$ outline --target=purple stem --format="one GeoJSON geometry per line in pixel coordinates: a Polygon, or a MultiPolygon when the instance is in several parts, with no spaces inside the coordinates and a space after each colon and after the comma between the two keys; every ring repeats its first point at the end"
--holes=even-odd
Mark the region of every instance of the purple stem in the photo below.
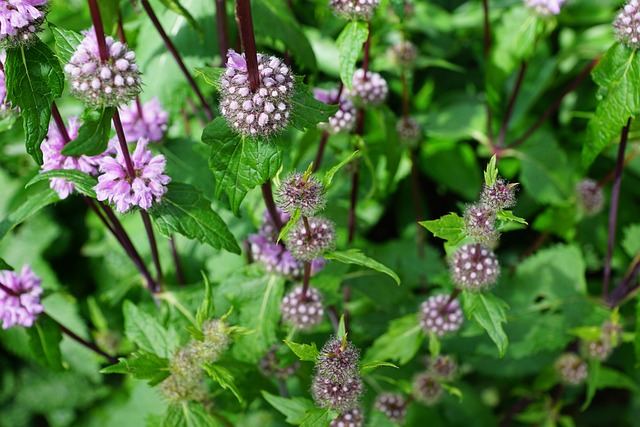
{"type": "Polygon", "coordinates": [[[250,0],[237,0],[235,10],[242,44],[249,76],[250,88],[253,92],[259,87],[260,81],[257,59],[257,53],[254,30],[253,26],[250,0]]]}
{"type": "Polygon", "coordinates": [[[498,147],[503,147],[505,141],[509,123],[513,110],[516,101],[520,91],[527,66],[527,63],[523,61],[521,64],[513,91],[508,103],[498,137],[497,144],[498,147]]]}
{"type": "MultiPolygon", "coordinates": [[[[303,281],[302,300],[307,302],[309,297],[308,293],[311,271],[311,261],[304,261],[304,272],[303,281]]],[[[311,239],[312,234],[308,219],[305,215],[302,215],[302,218],[308,240],[311,239]]]]}
{"type": "Polygon", "coordinates": [[[171,251],[175,266],[177,283],[180,285],[184,285],[186,282],[179,256],[176,247],[174,235],[172,234],[170,237],[170,245],[171,251]]]}
{"type": "Polygon", "coordinates": [[[161,265],[156,241],[153,229],[149,215],[147,211],[141,209],[140,214],[145,227],[146,232],[149,240],[153,259],[156,270],[157,276],[153,292],[156,293],[160,292],[163,278],[161,265]]]}
{"type": "Polygon", "coordinates": [[[273,196],[270,178],[266,182],[261,185],[261,188],[263,196],[267,209],[278,232],[284,227],[277,209],[273,196]]]}
{"type": "Polygon", "coordinates": [[[118,363],[118,358],[110,355],[103,351],[99,348],[95,344],[84,339],[79,336],[64,326],[56,320],[49,316],[58,326],[61,332],[68,336],[75,341],[90,350],[102,356],[108,360],[110,364],[114,364],[118,363]]]}
{"type": "MultiPolygon", "coordinates": [[[[314,173],[318,171],[320,167],[324,154],[325,149],[328,141],[329,135],[329,131],[324,131],[322,134],[319,145],[317,154],[316,159],[314,163],[313,170],[314,173]]],[[[340,101],[344,87],[344,86],[341,82],[336,98],[331,100],[331,103],[340,103],[340,101]]]]}
{"type": "Polygon", "coordinates": [[[216,0],[216,26],[218,41],[218,47],[221,58],[223,65],[224,65],[226,55],[229,48],[228,25],[227,21],[226,4],[226,0],[216,0]]]}
{"type": "Polygon", "coordinates": [[[95,30],[97,41],[100,58],[102,62],[106,62],[108,60],[109,56],[108,50],[104,34],[105,34],[104,28],[99,7],[97,0],[88,0],[92,22],[95,30]]]}
{"type": "MultiPolygon", "coordinates": [[[[489,9],[488,0],[483,0],[484,33],[484,52],[485,62],[488,62],[488,60],[491,44],[491,29],[489,15],[489,9]]],[[[494,143],[492,111],[488,101],[485,101],[485,105],[487,114],[487,133],[491,147],[494,143]]]]}

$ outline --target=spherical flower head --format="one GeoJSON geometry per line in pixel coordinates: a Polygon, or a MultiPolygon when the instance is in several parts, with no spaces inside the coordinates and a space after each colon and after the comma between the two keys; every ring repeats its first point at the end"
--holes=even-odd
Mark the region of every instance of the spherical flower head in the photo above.
{"type": "Polygon", "coordinates": [[[579,385],[585,380],[588,374],[587,364],[579,356],[574,353],[563,353],[556,361],[554,366],[564,384],[575,385],[579,385]]]}
{"type": "Polygon", "coordinates": [[[295,259],[302,261],[311,261],[321,256],[324,252],[333,250],[335,247],[336,234],[335,233],[335,226],[333,222],[327,219],[320,217],[308,218],[309,232],[307,230],[304,221],[298,221],[294,227],[290,231],[287,242],[287,247],[295,259]]]}
{"type": "Polygon", "coordinates": [[[312,329],[322,322],[324,314],[323,299],[317,288],[309,287],[303,296],[303,286],[296,286],[293,291],[284,296],[281,306],[282,317],[285,322],[290,324],[301,330],[307,330],[312,329]]]}
{"type": "Polygon", "coordinates": [[[450,262],[450,270],[453,280],[460,288],[471,291],[482,291],[495,284],[500,272],[499,262],[495,254],[488,248],[480,244],[467,244],[460,247],[454,254],[450,262]]]}
{"type": "Polygon", "coordinates": [[[232,129],[244,136],[257,136],[266,137],[280,133],[288,126],[291,109],[291,103],[294,92],[294,77],[288,66],[280,59],[276,57],[258,53],[257,58],[260,78],[258,87],[253,91],[250,86],[249,74],[244,56],[238,54],[231,48],[227,55],[226,70],[219,79],[220,102],[220,110],[222,115],[227,121],[232,129]]]}
{"type": "Polygon", "coordinates": [[[604,207],[604,195],[602,189],[597,182],[591,179],[584,179],[576,185],[576,193],[579,205],[584,213],[588,216],[593,216],[598,214],[604,207]]]}
{"type": "Polygon", "coordinates": [[[447,355],[439,355],[436,357],[427,357],[426,361],[427,371],[433,375],[437,379],[443,381],[450,381],[454,379],[457,373],[458,366],[451,356],[447,355]]]}
{"type": "Polygon", "coordinates": [[[341,413],[340,415],[330,422],[329,427],[362,427],[364,424],[364,417],[361,408],[357,408],[341,413]]]}
{"type": "Polygon", "coordinates": [[[173,403],[178,403],[188,401],[201,401],[207,395],[203,380],[203,370],[199,364],[196,351],[192,345],[177,349],[169,363],[170,376],[165,379],[161,384],[161,389],[166,399],[173,403]]]}
{"type": "Polygon", "coordinates": [[[340,18],[350,20],[356,20],[369,21],[373,15],[380,2],[379,0],[331,0],[329,5],[334,15],[340,18]]]}
{"type": "Polygon", "coordinates": [[[0,317],[2,321],[2,328],[7,329],[15,325],[19,325],[27,327],[31,327],[35,321],[38,314],[44,311],[41,301],[42,288],[41,285],[41,279],[35,275],[29,265],[24,265],[20,274],[7,270],[0,271],[0,317]]]}
{"type": "Polygon", "coordinates": [[[227,350],[230,344],[230,338],[228,332],[228,328],[226,323],[216,319],[204,321],[202,326],[203,340],[193,340],[190,344],[193,348],[193,356],[197,363],[212,363],[218,360],[222,354],[227,350]]]}
{"type": "Polygon", "coordinates": [[[528,7],[533,9],[539,14],[544,16],[557,15],[560,13],[562,5],[564,4],[566,0],[524,0],[524,4],[528,7]]]}
{"type": "Polygon", "coordinates": [[[409,68],[413,67],[418,54],[417,49],[415,45],[409,41],[404,40],[391,45],[388,51],[388,54],[393,62],[400,66],[404,68],[409,68]]]}
{"type": "Polygon", "coordinates": [[[388,92],[388,86],[386,80],[379,74],[374,72],[368,71],[365,73],[363,69],[356,69],[353,76],[352,89],[346,92],[354,103],[364,106],[373,105],[371,106],[381,105],[386,99],[388,92]]]}
{"type": "Polygon", "coordinates": [[[300,365],[298,362],[287,366],[282,366],[277,354],[277,346],[273,346],[267,350],[259,362],[259,367],[261,371],[266,377],[270,377],[274,376],[281,379],[285,379],[295,374],[300,365]]]}
{"type": "Polygon", "coordinates": [[[124,157],[119,145],[115,145],[117,153],[115,157],[107,156],[101,159],[99,163],[99,169],[102,174],[98,178],[98,184],[94,188],[99,201],[109,200],[108,202],[114,204],[117,211],[124,213],[130,210],[132,206],[138,206],[145,211],[151,208],[154,203],[158,203],[167,190],[166,186],[172,179],[164,173],[166,161],[163,155],[154,156],[147,148],[148,140],[140,139],[131,158],[135,174],[132,178],[128,173],[124,157]]]}
{"type": "Polygon", "coordinates": [[[498,241],[498,234],[495,228],[495,222],[496,218],[495,211],[484,204],[475,204],[466,206],[463,217],[465,228],[464,230],[466,235],[474,239],[475,241],[487,246],[492,246],[498,241]]]}
{"type": "Polygon", "coordinates": [[[313,216],[317,212],[324,208],[326,202],[324,185],[316,176],[306,173],[293,172],[283,179],[277,191],[276,198],[277,207],[285,213],[293,214],[296,209],[300,209],[301,214],[305,216],[313,216]]]}
{"type": "MultiPolygon", "coordinates": [[[[342,93],[339,100],[339,107],[336,113],[330,117],[328,122],[319,123],[318,127],[332,134],[335,134],[343,132],[349,132],[354,128],[356,120],[356,109],[352,102],[342,93]]],[[[314,91],[314,97],[318,100],[327,104],[334,104],[338,103],[338,97],[339,91],[337,90],[326,91],[321,89],[316,88],[314,91]]]]}
{"type": "MultiPolygon", "coordinates": [[[[43,163],[40,173],[59,169],[70,170],[77,170],[94,176],[98,174],[98,164],[103,156],[101,155],[92,157],[83,155],[77,157],[73,156],[66,156],[60,153],[66,144],[56,125],[51,123],[46,137],[41,146],[43,154],[43,163]]],[[[75,184],[64,178],[50,178],[50,186],[58,195],[63,201],[71,194],[75,188],[75,184]]],[[[76,117],[71,117],[67,129],[68,134],[72,142],[77,137],[80,124],[76,117]]]]}
{"type": "Polygon", "coordinates": [[[412,383],[412,389],[414,398],[418,401],[430,406],[436,404],[441,398],[443,394],[443,388],[439,381],[429,373],[422,373],[415,376],[412,383]]]}
{"type": "Polygon", "coordinates": [[[359,401],[363,393],[363,386],[362,381],[359,375],[354,375],[341,381],[336,381],[316,374],[313,379],[311,389],[312,397],[317,407],[331,409],[336,411],[342,413],[355,409],[359,407],[359,401]]]}
{"type": "Polygon", "coordinates": [[[517,184],[511,184],[501,179],[497,179],[492,186],[484,185],[480,197],[480,202],[495,212],[504,209],[508,209],[516,205],[515,193],[517,188],[517,184]]]}
{"type": "Polygon", "coordinates": [[[333,336],[324,346],[317,357],[316,366],[316,375],[336,381],[343,381],[350,377],[358,374],[358,365],[360,357],[358,349],[350,342],[345,339],[341,340],[333,336]]]}
{"type": "Polygon", "coordinates": [[[609,357],[613,351],[613,348],[609,342],[602,338],[598,338],[600,339],[582,341],[581,343],[582,351],[583,355],[590,359],[595,359],[600,361],[604,361],[609,358],[609,357]]]}
{"type": "Polygon", "coordinates": [[[134,99],[141,91],[141,82],[139,69],[135,62],[135,53],[122,43],[109,36],[105,36],[108,53],[108,59],[103,62],[100,57],[95,29],[91,29],[82,33],[85,37],[77,47],[69,63],[65,65],[64,70],[70,82],[70,91],[76,97],[92,107],[117,107],[134,99]]]}
{"type": "Polygon", "coordinates": [[[40,31],[47,12],[49,0],[4,0],[0,2],[0,47],[13,48],[21,46],[28,46],[36,40],[36,33],[40,31]]]}
{"type": "Polygon", "coordinates": [[[430,297],[421,304],[419,316],[420,318],[420,325],[426,334],[433,333],[440,337],[444,336],[445,334],[459,330],[462,324],[464,317],[459,302],[455,299],[449,302],[450,297],[446,294],[438,294],[430,297]]]}
{"type": "Polygon", "coordinates": [[[616,37],[619,41],[630,48],[636,48],[640,47],[640,2],[637,0],[631,0],[622,8],[613,23],[616,37]]]}
{"type": "Polygon", "coordinates": [[[383,393],[378,395],[375,401],[374,406],[375,409],[385,414],[388,419],[393,422],[401,425],[404,424],[406,415],[406,409],[405,400],[401,394],[397,393],[383,393]]]}
{"type": "Polygon", "coordinates": [[[404,118],[403,116],[397,123],[396,128],[399,137],[400,143],[407,147],[412,149],[417,147],[421,139],[422,135],[421,127],[418,122],[414,119],[410,117],[404,118]]]}
{"type": "Polygon", "coordinates": [[[135,101],[120,108],[120,115],[125,135],[127,142],[136,142],[141,138],[147,139],[151,142],[157,142],[162,140],[167,129],[168,113],[164,110],[158,98],[155,97],[145,104],[139,104],[135,101]]]}

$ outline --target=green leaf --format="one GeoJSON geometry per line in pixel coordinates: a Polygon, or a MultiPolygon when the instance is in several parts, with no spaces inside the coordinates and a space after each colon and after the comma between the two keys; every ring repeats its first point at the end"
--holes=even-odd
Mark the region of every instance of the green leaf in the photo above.
{"type": "Polygon", "coordinates": [[[201,40],[205,37],[201,27],[196,20],[184,6],[177,0],[160,0],[163,4],[166,7],[170,10],[185,18],[190,26],[195,30],[201,40]]]}
{"type": "Polygon", "coordinates": [[[636,115],[640,109],[640,87],[636,84],[640,79],[640,57],[636,49],[629,49],[621,43],[616,42],[611,47],[602,57],[592,72],[593,81],[601,87],[598,93],[601,98],[595,112],[588,124],[586,143],[583,148],[582,157],[582,163],[585,168],[591,164],[603,149],[620,138],[621,130],[627,123],[628,119],[636,115]]]}
{"type": "Polygon", "coordinates": [[[582,409],[583,411],[588,408],[597,390],[611,388],[625,389],[637,394],[639,388],[637,383],[635,380],[624,374],[611,368],[604,366],[603,367],[599,361],[591,361],[588,368],[587,389],[587,394],[582,409]]]}
{"type": "Polygon", "coordinates": [[[296,208],[286,224],[282,227],[278,236],[277,242],[280,242],[281,240],[285,240],[288,235],[290,230],[295,226],[301,215],[301,212],[299,208],[296,208]]]}
{"type": "Polygon", "coordinates": [[[497,156],[493,155],[490,160],[484,173],[484,178],[486,186],[492,186],[496,183],[498,175],[497,162],[497,156]]]}
{"type": "Polygon", "coordinates": [[[361,153],[359,150],[354,150],[348,157],[344,159],[338,164],[330,169],[325,175],[323,179],[323,183],[326,190],[330,187],[335,175],[338,171],[352,160],[360,157],[361,153]]]}
{"type": "Polygon", "coordinates": [[[310,129],[314,128],[319,123],[328,121],[329,117],[333,116],[338,109],[338,105],[329,105],[315,99],[308,86],[303,83],[301,77],[296,77],[296,91],[293,96],[291,101],[292,109],[290,116],[292,126],[300,130],[310,129]]]}
{"type": "Polygon", "coordinates": [[[252,13],[255,30],[256,35],[264,34],[271,38],[281,40],[294,57],[298,58],[299,62],[315,72],[317,67],[316,60],[312,47],[297,21],[293,15],[285,0],[264,0],[252,3],[252,13]]]}
{"type": "Polygon", "coordinates": [[[497,219],[502,221],[513,222],[521,224],[528,225],[527,221],[525,219],[515,216],[512,211],[508,210],[499,210],[496,215],[497,219]]]}
{"type": "Polygon", "coordinates": [[[169,340],[167,330],[160,324],[156,318],[142,311],[134,304],[130,301],[126,300],[123,305],[124,323],[124,332],[128,338],[138,345],[139,348],[147,352],[154,354],[163,358],[169,358],[171,346],[169,340]]]}
{"type": "Polygon", "coordinates": [[[173,404],[168,407],[162,420],[161,427],[213,427],[220,426],[220,423],[211,415],[207,413],[207,411],[201,403],[189,402],[184,402],[181,404],[173,404]]]}
{"type": "Polygon", "coordinates": [[[78,136],[64,147],[61,152],[64,156],[77,156],[82,155],[93,156],[101,154],[106,151],[111,132],[111,121],[116,109],[112,107],[104,107],[100,110],[86,108],[83,112],[80,119],[82,123],[78,131],[78,136]]]}
{"type": "Polygon", "coordinates": [[[0,270],[3,270],[14,271],[13,267],[10,266],[4,259],[0,258],[0,270]]]}
{"type": "Polygon", "coordinates": [[[378,360],[391,360],[395,361],[400,365],[404,365],[410,361],[420,349],[424,337],[415,312],[391,321],[388,330],[382,335],[375,340],[373,344],[366,353],[364,360],[368,362],[378,360]]]}
{"type": "Polygon", "coordinates": [[[217,249],[224,249],[230,252],[239,254],[241,250],[235,238],[223,220],[211,207],[211,202],[205,198],[201,191],[192,185],[179,183],[169,183],[168,192],[164,195],[160,204],[149,211],[162,234],[169,236],[175,232],[179,233],[191,239],[196,239],[202,243],[208,244],[217,249]]]}
{"type": "Polygon", "coordinates": [[[459,398],[459,403],[463,403],[463,395],[460,389],[457,388],[452,386],[445,383],[441,383],[442,388],[443,388],[450,394],[459,398]]]}
{"type": "Polygon", "coordinates": [[[216,88],[218,88],[220,78],[225,71],[225,68],[215,67],[201,67],[199,68],[195,68],[195,75],[203,78],[206,83],[216,88]]]}
{"type": "Polygon", "coordinates": [[[383,361],[374,361],[363,364],[360,369],[360,372],[363,373],[366,371],[372,370],[382,366],[387,367],[391,367],[397,369],[399,369],[399,367],[392,363],[383,361]]]}
{"type": "Polygon", "coordinates": [[[37,38],[35,43],[27,49],[23,47],[7,49],[6,60],[4,64],[7,91],[6,100],[14,106],[20,107],[26,138],[26,150],[40,166],[43,162],[40,146],[47,134],[51,113],[53,100],[61,95],[64,87],[64,76],[59,62],[49,47],[37,38]]]}
{"type": "Polygon", "coordinates": [[[327,409],[312,408],[306,411],[306,415],[301,424],[299,425],[302,427],[325,427],[329,426],[329,423],[338,416],[338,413],[333,412],[327,409]]]}
{"type": "Polygon", "coordinates": [[[78,46],[84,38],[82,34],[56,26],[50,22],[48,22],[49,27],[54,37],[56,55],[61,63],[65,64],[69,63],[78,46]]]}
{"type": "Polygon", "coordinates": [[[431,232],[435,236],[443,239],[454,245],[456,244],[465,238],[463,218],[459,217],[456,213],[451,212],[437,220],[423,221],[418,223],[431,232]]]}
{"type": "Polygon", "coordinates": [[[33,185],[21,192],[18,199],[15,204],[16,208],[11,211],[0,223],[0,240],[2,240],[7,234],[11,230],[33,214],[46,206],[59,200],[58,194],[43,183],[40,185],[33,185]]]}
{"type": "Polygon", "coordinates": [[[440,341],[435,333],[431,332],[429,334],[429,350],[430,354],[432,357],[436,357],[440,354],[441,350],[441,345],[440,341]]]}
{"type": "Polygon", "coordinates": [[[624,229],[624,235],[622,243],[622,246],[629,257],[634,257],[640,253],[640,224],[632,224],[624,229]]]}
{"type": "Polygon", "coordinates": [[[234,378],[229,370],[217,364],[204,364],[203,369],[208,373],[209,377],[220,385],[223,389],[231,391],[240,403],[243,403],[243,399],[238,389],[234,383],[234,378]]]}
{"type": "Polygon", "coordinates": [[[286,398],[273,395],[265,391],[261,391],[262,395],[267,402],[286,417],[286,422],[295,425],[299,425],[306,416],[307,411],[315,408],[314,403],[308,399],[298,397],[290,398],[286,398]]]}
{"type": "Polygon", "coordinates": [[[26,329],[29,337],[29,346],[36,361],[43,366],[48,367],[54,370],[63,370],[60,348],[60,344],[62,337],[58,324],[50,317],[46,314],[42,313],[32,327],[26,329]]]}
{"type": "Polygon", "coordinates": [[[336,41],[339,50],[340,66],[340,75],[342,82],[347,89],[352,89],[353,76],[356,66],[357,60],[369,35],[369,30],[368,23],[361,21],[350,21],[344,28],[339,35],[336,41]]]}
{"type": "Polygon", "coordinates": [[[345,251],[328,252],[323,255],[327,260],[335,260],[347,264],[351,264],[363,266],[385,274],[393,278],[400,286],[401,281],[398,275],[394,271],[375,260],[366,256],[358,249],[350,249],[345,251]]]}
{"type": "Polygon", "coordinates": [[[488,294],[469,292],[464,292],[464,308],[467,316],[474,319],[488,334],[497,346],[500,356],[503,357],[506,351],[508,344],[508,339],[501,324],[506,322],[506,310],[508,306],[505,302],[492,294],[488,294]]]}
{"type": "Polygon", "coordinates": [[[275,175],[282,163],[283,151],[281,147],[272,142],[262,141],[256,141],[242,137],[231,130],[222,118],[218,117],[206,126],[202,135],[202,141],[211,147],[209,166],[213,173],[216,183],[216,197],[220,198],[224,190],[227,194],[234,215],[239,215],[240,204],[250,189],[262,184],[275,175]]]}
{"type": "Polygon", "coordinates": [[[298,356],[300,360],[304,361],[308,361],[315,362],[319,354],[318,350],[315,343],[310,344],[312,345],[305,344],[301,344],[293,342],[288,340],[284,340],[285,344],[298,356]]]}
{"type": "Polygon", "coordinates": [[[108,374],[116,373],[121,374],[131,374],[134,378],[142,380],[148,380],[149,386],[154,386],[160,383],[171,374],[168,366],[169,360],[144,351],[139,351],[133,353],[126,358],[122,357],[118,359],[118,363],[102,369],[99,373],[108,374]]]}
{"type": "Polygon", "coordinates": [[[211,319],[215,316],[215,306],[213,298],[213,294],[211,285],[204,271],[202,274],[205,286],[204,294],[204,298],[202,303],[198,309],[196,313],[196,321],[201,328],[204,321],[211,319]]]}
{"type": "Polygon", "coordinates": [[[48,181],[53,178],[63,178],[75,184],[75,188],[78,192],[94,199],[96,195],[94,188],[98,183],[96,178],[78,170],[57,169],[40,173],[34,176],[26,185],[26,188],[40,181],[48,181]]]}
{"type": "Polygon", "coordinates": [[[337,339],[341,341],[346,340],[346,336],[347,334],[346,330],[345,317],[343,313],[340,318],[338,326],[338,330],[336,335],[337,339]]]}

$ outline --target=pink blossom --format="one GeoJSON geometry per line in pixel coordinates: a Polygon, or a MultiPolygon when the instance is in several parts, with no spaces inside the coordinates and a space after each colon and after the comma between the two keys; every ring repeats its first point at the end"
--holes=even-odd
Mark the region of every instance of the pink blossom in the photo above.
{"type": "Polygon", "coordinates": [[[3,323],[2,326],[4,330],[17,324],[27,327],[31,327],[36,319],[37,315],[45,310],[41,304],[40,297],[42,293],[41,279],[37,277],[28,265],[24,265],[20,274],[7,270],[0,271],[0,305],[0,319],[3,323]]]}
{"type": "Polygon", "coordinates": [[[162,106],[158,99],[154,97],[147,103],[140,105],[140,110],[134,101],[129,106],[123,106],[120,110],[120,114],[127,142],[135,142],[141,138],[147,139],[151,142],[156,142],[162,140],[167,129],[168,113],[162,109],[162,106]]]}

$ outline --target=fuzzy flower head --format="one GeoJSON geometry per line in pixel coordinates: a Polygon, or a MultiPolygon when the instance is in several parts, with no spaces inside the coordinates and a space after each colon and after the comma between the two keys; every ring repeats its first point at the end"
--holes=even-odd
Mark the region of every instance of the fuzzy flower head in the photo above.
{"type": "Polygon", "coordinates": [[[220,357],[228,348],[230,344],[230,339],[226,323],[216,319],[204,321],[202,326],[203,340],[192,340],[191,345],[193,349],[193,355],[194,359],[201,363],[211,363],[217,361],[220,357]]]}
{"type": "Polygon", "coordinates": [[[439,381],[429,373],[422,373],[415,376],[412,383],[413,395],[416,400],[429,406],[436,404],[441,398],[443,394],[443,388],[439,381]]]}
{"type": "MultiPolygon", "coordinates": [[[[43,163],[40,173],[59,169],[70,170],[77,170],[94,176],[98,174],[98,164],[103,155],[93,157],[82,155],[77,157],[71,156],[66,156],[60,153],[66,144],[56,125],[51,122],[46,139],[42,143],[41,147],[43,154],[43,163]]],[[[58,196],[63,200],[67,198],[74,190],[75,184],[64,178],[50,178],[50,188],[57,192],[58,196]]],[[[80,124],[77,118],[70,118],[67,130],[68,134],[72,142],[77,136],[80,124]]]]}
{"type": "Polygon", "coordinates": [[[157,142],[162,140],[167,129],[168,113],[164,110],[158,98],[155,97],[146,103],[138,105],[135,101],[120,108],[120,115],[125,135],[127,142],[136,142],[141,138],[147,139],[151,142],[157,142]]]}
{"type": "Polygon", "coordinates": [[[341,340],[336,337],[332,337],[324,346],[318,356],[316,363],[316,371],[317,375],[337,381],[342,381],[358,373],[360,355],[358,349],[350,342],[345,339],[341,340]]]}
{"type": "Polygon", "coordinates": [[[408,68],[413,67],[418,54],[417,49],[415,45],[409,41],[402,41],[398,42],[389,47],[388,54],[393,62],[404,68],[408,68]]]}
{"type": "Polygon", "coordinates": [[[0,314],[0,320],[2,320],[2,328],[6,329],[16,325],[31,327],[36,319],[37,315],[44,311],[41,301],[42,288],[41,285],[41,279],[37,277],[28,265],[24,265],[20,274],[7,270],[0,271],[0,314]]]}
{"type": "Polygon", "coordinates": [[[319,257],[325,252],[333,250],[335,246],[336,235],[334,222],[321,217],[315,217],[313,218],[308,218],[309,232],[308,232],[304,221],[298,221],[294,227],[290,231],[287,241],[287,246],[294,258],[303,261],[310,261],[319,257]]]}
{"type": "Polygon", "coordinates": [[[491,186],[485,185],[484,186],[480,195],[480,201],[491,210],[495,212],[503,209],[507,209],[515,206],[516,202],[515,193],[517,188],[517,184],[511,184],[501,179],[497,179],[491,186]]]}
{"type": "Polygon", "coordinates": [[[560,13],[562,5],[567,1],[565,0],[524,0],[524,4],[528,7],[535,10],[539,14],[544,16],[557,15],[560,13]]]}
{"type": "Polygon", "coordinates": [[[13,48],[20,46],[28,46],[36,40],[35,34],[40,30],[46,14],[49,0],[0,0],[0,46],[4,47],[13,48]]]}
{"type": "Polygon", "coordinates": [[[99,169],[102,174],[98,178],[98,185],[94,187],[99,201],[107,200],[115,206],[116,210],[122,213],[129,211],[132,206],[138,206],[144,210],[148,210],[154,203],[158,203],[167,190],[166,186],[172,179],[164,173],[166,161],[163,155],[154,155],[147,148],[148,140],[140,139],[131,157],[134,173],[133,177],[129,175],[123,154],[118,144],[116,147],[117,153],[115,157],[108,156],[101,159],[99,169]]]}
{"type": "Polygon", "coordinates": [[[188,401],[202,401],[206,397],[207,393],[203,378],[203,372],[195,353],[195,349],[191,346],[187,346],[181,348],[176,351],[169,363],[169,371],[172,373],[161,383],[160,388],[164,396],[169,402],[176,403],[180,403],[188,401]]]}
{"type": "Polygon", "coordinates": [[[105,36],[108,53],[108,59],[103,62],[100,58],[95,28],[82,32],[85,37],[79,45],[64,70],[70,82],[70,90],[73,95],[92,107],[107,106],[117,107],[134,99],[141,91],[140,71],[135,61],[135,53],[122,43],[109,36],[105,36]]]}
{"type": "Polygon", "coordinates": [[[622,8],[613,23],[616,37],[619,41],[630,48],[636,48],[640,47],[640,2],[637,0],[631,0],[622,8]]]}
{"type": "Polygon", "coordinates": [[[380,2],[379,0],[331,0],[329,5],[335,16],[349,20],[358,20],[369,21],[373,15],[380,2]]]}
{"type": "Polygon", "coordinates": [[[281,306],[282,317],[284,321],[302,330],[312,329],[321,323],[324,315],[323,300],[319,291],[313,287],[309,287],[305,295],[303,295],[303,286],[296,286],[294,290],[284,296],[281,306]]]}
{"type": "Polygon", "coordinates": [[[362,381],[359,375],[355,375],[348,377],[342,381],[338,381],[316,374],[312,380],[311,393],[317,407],[331,409],[336,411],[342,413],[358,408],[360,399],[363,393],[363,386],[362,381]]]}
{"type": "Polygon", "coordinates": [[[397,393],[383,393],[378,395],[375,401],[374,406],[375,409],[385,414],[389,420],[400,425],[404,425],[406,414],[406,409],[405,400],[401,394],[397,393]]]}
{"type": "Polygon", "coordinates": [[[459,330],[463,321],[463,314],[457,298],[449,302],[449,295],[445,294],[438,294],[430,297],[421,304],[419,315],[420,319],[420,325],[426,334],[433,333],[440,337],[448,333],[459,330]]]}
{"type": "Polygon", "coordinates": [[[619,344],[621,329],[620,325],[615,324],[610,321],[605,321],[601,328],[600,335],[597,339],[587,340],[581,342],[583,353],[587,358],[603,361],[609,358],[615,347],[619,344]]]}
{"type": "Polygon", "coordinates": [[[293,172],[284,179],[278,189],[276,196],[276,203],[279,209],[287,213],[292,214],[296,209],[300,209],[301,214],[308,217],[315,215],[315,213],[323,209],[326,202],[324,185],[316,176],[309,173],[305,173],[293,172]]]}
{"type": "Polygon", "coordinates": [[[420,126],[418,122],[414,119],[410,117],[402,118],[397,122],[396,126],[396,130],[398,133],[399,139],[401,144],[407,147],[412,149],[417,147],[421,139],[422,135],[422,131],[420,126]]]}
{"type": "Polygon", "coordinates": [[[588,370],[586,362],[582,360],[579,356],[574,353],[563,353],[556,361],[554,366],[561,379],[565,384],[574,385],[579,385],[585,380],[588,374],[588,370]]]}
{"type": "MultiPolygon", "coordinates": [[[[345,132],[350,132],[354,127],[356,120],[356,109],[352,102],[342,93],[339,100],[339,107],[336,113],[330,117],[328,122],[320,123],[318,126],[322,129],[334,134],[345,132]]],[[[338,103],[338,97],[339,91],[335,89],[330,91],[326,91],[321,89],[316,88],[314,91],[314,97],[318,100],[327,104],[334,104],[338,103]]]]}
{"type": "Polygon", "coordinates": [[[450,381],[454,379],[457,373],[458,366],[451,356],[447,355],[439,355],[436,357],[427,357],[426,362],[427,371],[431,373],[436,379],[443,381],[450,381]]]}
{"type": "Polygon", "coordinates": [[[598,214],[604,207],[604,195],[602,189],[597,182],[591,179],[584,179],[577,184],[575,189],[579,205],[584,213],[588,216],[593,216],[598,214]]]}
{"type": "Polygon", "coordinates": [[[475,241],[483,244],[487,246],[493,246],[498,239],[498,233],[495,229],[495,223],[496,217],[495,212],[485,204],[473,204],[466,207],[463,215],[465,235],[472,237],[475,241]]]}
{"type": "Polygon", "coordinates": [[[291,107],[291,102],[294,91],[294,77],[288,66],[280,59],[276,57],[258,53],[257,58],[260,78],[258,87],[253,91],[250,86],[249,74],[244,54],[240,55],[230,48],[227,55],[226,69],[219,80],[220,94],[220,110],[222,115],[227,121],[232,129],[244,136],[259,136],[266,137],[277,134],[284,130],[288,126],[291,107]]]}
{"type": "Polygon", "coordinates": [[[362,427],[364,424],[364,417],[361,408],[357,408],[341,413],[340,415],[330,422],[329,427],[362,427]]]}
{"type": "Polygon", "coordinates": [[[347,91],[347,95],[351,98],[354,103],[365,106],[370,105],[374,106],[381,105],[386,99],[388,92],[388,86],[386,80],[378,73],[368,71],[365,73],[363,69],[356,69],[353,76],[352,89],[347,91]]]}
{"type": "Polygon", "coordinates": [[[453,280],[460,288],[471,291],[482,291],[495,284],[500,272],[499,262],[495,254],[489,249],[480,244],[466,244],[459,248],[453,256],[450,262],[450,270],[453,280]]]}

